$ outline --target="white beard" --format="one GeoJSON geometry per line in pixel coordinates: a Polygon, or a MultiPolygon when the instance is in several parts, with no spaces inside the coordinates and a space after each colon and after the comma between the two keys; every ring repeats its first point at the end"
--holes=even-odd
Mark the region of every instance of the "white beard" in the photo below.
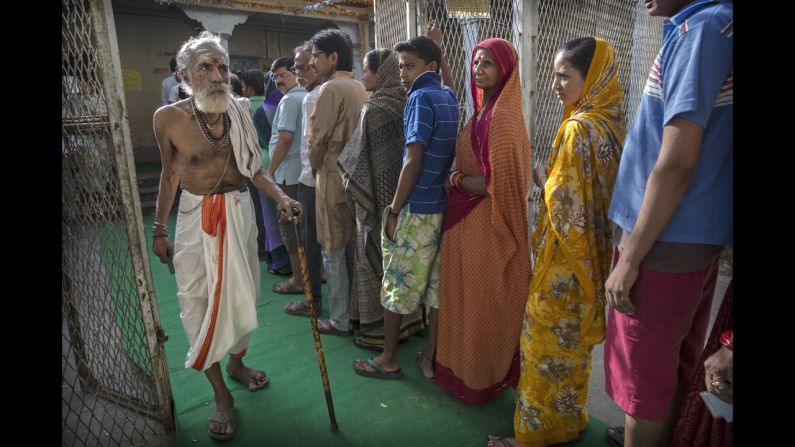
{"type": "Polygon", "coordinates": [[[230,104],[231,98],[229,91],[229,86],[226,84],[214,84],[202,90],[193,89],[193,96],[195,99],[197,108],[203,112],[208,113],[221,113],[226,112],[230,104]]]}

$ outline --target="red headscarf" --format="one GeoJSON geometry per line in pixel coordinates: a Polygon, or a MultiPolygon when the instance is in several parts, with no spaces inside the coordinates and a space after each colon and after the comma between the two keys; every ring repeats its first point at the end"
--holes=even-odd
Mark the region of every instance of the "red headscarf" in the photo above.
{"type": "MultiPolygon", "coordinates": [[[[474,112],[471,118],[471,146],[478,161],[479,172],[484,176],[486,186],[489,185],[491,170],[489,159],[489,130],[491,122],[493,109],[504,87],[514,71],[517,61],[517,54],[510,42],[499,38],[490,38],[480,42],[472,51],[470,66],[471,68],[478,49],[488,50],[492,55],[500,74],[499,82],[486,105],[482,116],[478,120],[478,116],[483,106],[483,91],[477,87],[474,74],[474,67],[471,71],[470,76],[471,89],[474,105],[474,112]]],[[[443,226],[443,230],[450,228],[467,215],[484,197],[463,190],[451,189],[448,195],[448,203],[443,226]]]]}

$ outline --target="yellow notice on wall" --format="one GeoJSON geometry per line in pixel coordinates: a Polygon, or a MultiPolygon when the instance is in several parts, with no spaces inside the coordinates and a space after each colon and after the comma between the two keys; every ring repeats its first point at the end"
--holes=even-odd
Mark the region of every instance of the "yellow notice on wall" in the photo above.
{"type": "Polygon", "coordinates": [[[122,69],[123,86],[125,91],[142,91],[141,75],[139,71],[128,69],[122,69]]]}
{"type": "Polygon", "coordinates": [[[474,18],[482,18],[486,19],[490,18],[489,2],[486,0],[447,0],[447,7],[449,18],[456,18],[467,19],[474,18]]]}

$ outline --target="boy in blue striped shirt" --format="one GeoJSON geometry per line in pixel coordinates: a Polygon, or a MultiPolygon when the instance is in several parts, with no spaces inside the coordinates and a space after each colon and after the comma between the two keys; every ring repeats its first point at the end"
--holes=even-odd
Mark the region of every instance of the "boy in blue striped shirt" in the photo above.
{"type": "Polygon", "coordinates": [[[397,44],[393,47],[399,56],[401,84],[408,90],[408,99],[404,112],[404,161],[394,198],[390,206],[383,210],[382,247],[384,274],[382,282],[381,302],[384,307],[384,351],[377,357],[354,362],[353,367],[356,373],[364,376],[391,379],[403,377],[397,356],[397,344],[402,316],[414,312],[422,302],[429,308],[429,346],[427,352],[418,354],[418,361],[425,377],[433,381],[433,357],[435,353],[439,300],[440,247],[443,218],[447,203],[447,195],[443,186],[454,158],[459,117],[457,100],[453,92],[442,86],[439,69],[445,73],[445,80],[449,82],[450,77],[439,46],[428,37],[420,36],[397,44]]]}

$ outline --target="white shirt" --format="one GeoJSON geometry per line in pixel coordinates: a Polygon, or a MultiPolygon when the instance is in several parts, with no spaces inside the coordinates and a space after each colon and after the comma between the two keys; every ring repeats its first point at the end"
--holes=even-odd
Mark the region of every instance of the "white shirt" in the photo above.
{"type": "Polygon", "coordinates": [[[173,102],[169,100],[169,95],[171,90],[174,86],[179,84],[175,77],[175,73],[172,73],[162,81],[161,86],[162,93],[161,95],[162,105],[167,105],[173,102]]]}
{"type": "Polygon", "coordinates": [[[168,96],[168,104],[171,104],[181,100],[180,99],[179,95],[181,83],[176,83],[171,89],[168,96]]]}
{"type": "Polygon", "coordinates": [[[317,99],[320,89],[320,84],[314,87],[304,98],[302,104],[302,129],[300,151],[301,162],[302,166],[301,173],[299,177],[299,182],[310,187],[315,187],[315,182],[309,162],[309,149],[308,140],[309,126],[309,119],[314,110],[317,99]]]}

